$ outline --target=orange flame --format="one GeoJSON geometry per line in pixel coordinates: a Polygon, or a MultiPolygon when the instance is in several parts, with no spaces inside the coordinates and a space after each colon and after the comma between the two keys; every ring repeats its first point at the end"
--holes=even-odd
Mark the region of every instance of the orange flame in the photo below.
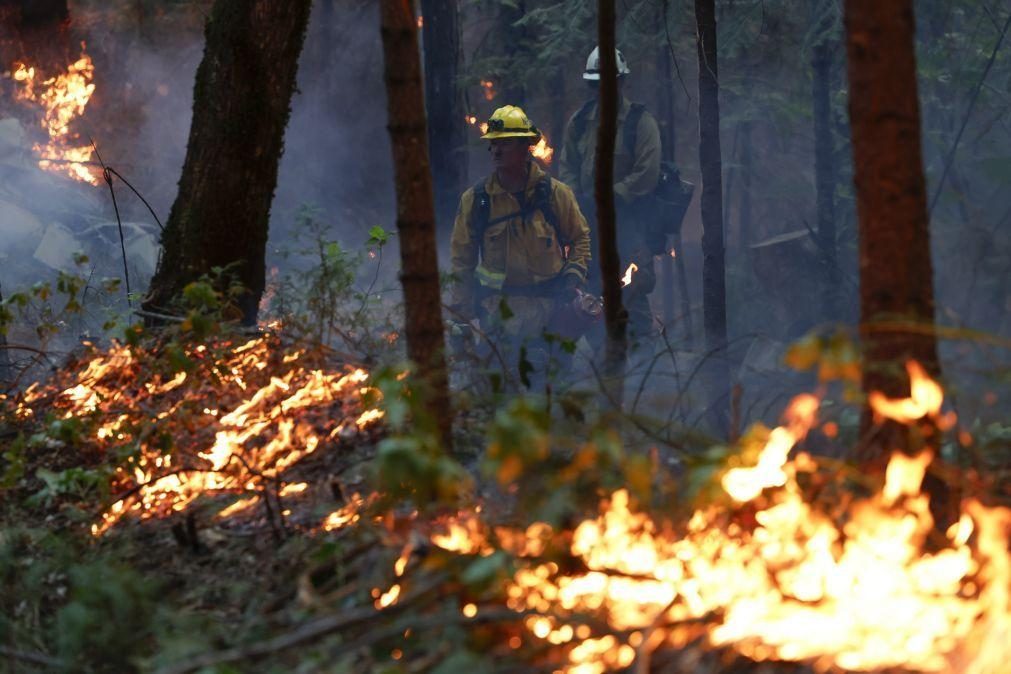
{"type": "Polygon", "coordinates": [[[545,164],[549,166],[553,158],[554,149],[548,145],[546,137],[542,135],[537,144],[532,147],[531,151],[533,156],[541,160],[545,164]]]}
{"type": "MultiPolygon", "coordinates": [[[[349,434],[356,434],[382,418],[382,412],[353,404],[371,390],[363,385],[370,375],[358,368],[336,373],[310,367],[303,350],[286,351],[275,337],[266,334],[234,348],[227,344],[213,354],[204,344],[190,349],[186,355],[198,369],[203,364],[214,370],[189,376],[185,371],[163,380],[158,374],[140,385],[132,384],[148,368],[146,351],[118,345],[91,358],[83,367],[67,370],[62,388],[36,387],[26,392],[20,407],[23,417],[32,417],[31,406],[46,397],[69,418],[101,413],[103,421],[89,441],[105,452],[125,442],[140,447],[140,455],[127,467],[120,468],[114,480],[114,491],[127,494],[111,505],[91,531],[98,536],[130,513],[144,520],[185,510],[202,495],[241,494],[247,496],[218,514],[225,518],[253,507],[262,491],[288,468],[327,443],[340,442],[349,434]],[[162,433],[139,433],[138,429],[171,423],[175,446],[172,453],[163,453],[156,438],[162,433]],[[336,400],[351,414],[340,419],[331,415],[336,400]],[[207,407],[207,399],[214,399],[214,409],[207,407]],[[178,413],[186,422],[173,421],[178,413]]],[[[280,492],[281,497],[297,497],[308,489],[307,483],[287,484],[280,492]]],[[[343,515],[346,521],[355,517],[359,505],[354,502],[343,515]]],[[[324,528],[336,527],[343,523],[333,516],[324,528]]]]}
{"type": "Polygon", "coordinates": [[[97,185],[98,179],[94,172],[85,164],[91,160],[93,151],[90,145],[79,146],[73,145],[80,137],[70,129],[72,122],[83,114],[95,90],[95,85],[92,81],[95,69],[91,58],[83,52],[84,46],[82,42],[82,57],[68,67],[67,72],[38,83],[36,69],[25,64],[20,64],[13,74],[13,79],[20,85],[14,93],[17,100],[35,105],[41,109],[40,127],[48,134],[48,142],[34,144],[33,149],[40,157],[39,168],[63,174],[77,180],[97,185]]]}
{"type": "MultiPolygon", "coordinates": [[[[1011,657],[1011,556],[1008,552],[1011,510],[966,502],[960,521],[947,531],[947,545],[929,553],[924,545],[933,523],[920,485],[931,454],[909,457],[896,453],[889,465],[882,493],[852,505],[846,514],[832,518],[804,499],[796,475],[817,470],[817,462],[805,453],[790,461],[786,455],[814,425],[819,403],[813,396],[799,396],[790,406],[783,425],[771,431],[754,468],[735,467],[725,473],[722,486],[735,501],[754,503],[754,524],[747,528],[735,522],[732,515],[713,507],[694,512],[683,535],[633,509],[628,492],[619,490],[603,503],[600,517],[582,522],[573,533],[571,551],[589,570],[579,575],[562,574],[552,561],[518,570],[506,592],[510,609],[537,612],[524,625],[536,637],[556,645],[570,645],[563,673],[602,672],[631,666],[638,648],[683,647],[692,634],[676,625],[702,618],[710,644],[730,647],[755,660],[815,661],[820,669],[877,670],[898,667],[923,671],[1000,672],[1011,657]],[[603,612],[610,629],[628,635],[625,642],[612,635],[594,637],[577,615],[603,612]]],[[[936,385],[923,374],[912,395],[926,413],[940,409],[936,385]]]]}
{"type": "Polygon", "coordinates": [[[496,96],[495,86],[493,81],[484,79],[482,79],[480,83],[482,87],[485,98],[488,101],[492,101],[496,96]]]}

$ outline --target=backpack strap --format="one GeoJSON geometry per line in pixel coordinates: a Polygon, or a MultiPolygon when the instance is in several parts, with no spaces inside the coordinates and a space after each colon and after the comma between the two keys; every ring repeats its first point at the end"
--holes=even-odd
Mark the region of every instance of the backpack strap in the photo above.
{"type": "Polygon", "coordinates": [[[646,107],[640,103],[631,103],[630,108],[625,120],[623,138],[624,143],[629,152],[634,158],[637,138],[638,127],[643,115],[646,111],[646,107]]]}
{"type": "Polygon", "coordinates": [[[559,220],[552,203],[553,186],[551,176],[545,175],[540,179],[535,187],[533,204],[534,208],[541,211],[545,219],[553,229],[560,247],[564,251],[565,247],[571,243],[563,237],[559,220]]]}
{"type": "MultiPolygon", "coordinates": [[[[573,117],[571,122],[573,131],[572,136],[573,142],[577,145],[572,150],[578,154],[578,142],[583,137],[586,132],[589,120],[590,113],[597,104],[597,99],[590,99],[583,104],[573,117]]],[[[580,162],[582,161],[582,157],[580,157],[580,162]]]]}
{"type": "Polygon", "coordinates": [[[472,238],[477,241],[480,253],[483,259],[483,243],[484,235],[490,224],[491,203],[486,186],[486,179],[483,179],[473,186],[473,192],[474,196],[469,225],[472,238]]]}
{"type": "Polygon", "coordinates": [[[498,217],[493,220],[490,216],[491,210],[490,198],[485,185],[487,181],[483,180],[473,186],[474,198],[470,220],[471,235],[477,242],[483,259],[483,242],[486,231],[493,224],[519,216],[525,216],[533,211],[540,210],[545,219],[555,232],[556,238],[563,250],[570,242],[563,237],[560,222],[552,204],[553,187],[551,176],[544,175],[536,184],[532,202],[524,209],[498,217]]]}

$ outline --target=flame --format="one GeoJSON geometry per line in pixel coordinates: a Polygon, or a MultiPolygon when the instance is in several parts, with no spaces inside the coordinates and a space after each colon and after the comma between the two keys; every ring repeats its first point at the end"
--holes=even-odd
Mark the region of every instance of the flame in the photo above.
{"type": "MultiPolygon", "coordinates": [[[[769,432],[755,466],[730,468],[723,476],[722,487],[735,502],[751,504],[752,525],[737,524],[732,513],[713,507],[695,511],[682,534],[636,510],[627,491],[618,490],[602,503],[600,515],[577,526],[569,550],[588,570],[578,575],[562,573],[553,561],[520,568],[507,589],[509,608],[536,613],[523,623],[530,634],[553,645],[569,645],[564,673],[605,672],[630,666],[637,648],[682,647],[694,636],[684,622],[702,619],[704,633],[711,645],[732,647],[753,660],[814,661],[819,669],[877,670],[897,667],[933,672],[1000,672],[1011,655],[1011,556],[1008,551],[1011,510],[966,502],[960,520],[947,531],[947,544],[928,552],[924,543],[933,526],[926,497],[919,490],[931,453],[910,457],[896,453],[888,466],[883,490],[833,517],[805,499],[796,476],[818,470],[817,461],[804,453],[789,461],[788,454],[815,424],[819,402],[807,394],[793,400],[782,425],[769,432]],[[610,629],[626,637],[595,636],[578,616],[603,614],[610,629]]],[[[923,407],[901,410],[908,419],[939,412],[936,384],[916,367],[917,377],[911,398],[923,407]]]]}
{"type": "Polygon", "coordinates": [[[417,18],[417,27],[418,29],[422,29],[424,25],[424,19],[423,15],[419,15],[417,18]]]}
{"type": "Polygon", "coordinates": [[[622,287],[626,287],[631,284],[634,273],[638,271],[638,266],[634,263],[630,263],[624,274],[622,278],[622,287]]]}
{"type": "Polygon", "coordinates": [[[15,91],[15,99],[41,108],[40,126],[48,135],[47,143],[36,143],[32,148],[40,157],[38,164],[41,169],[63,174],[74,179],[94,185],[98,185],[98,176],[85,164],[91,160],[93,151],[90,145],[75,145],[80,136],[70,130],[71,123],[83,114],[95,90],[93,81],[95,68],[91,59],[84,51],[85,46],[82,42],[82,56],[63,73],[38,83],[36,68],[20,63],[12,75],[18,86],[15,91]]]}
{"type": "Polygon", "coordinates": [[[916,361],[909,361],[906,365],[911,385],[910,397],[903,399],[889,399],[880,392],[872,391],[869,395],[868,401],[876,416],[886,418],[904,424],[910,424],[926,417],[938,418],[943,400],[943,392],[939,384],[931,379],[916,361]]]}
{"type": "Polygon", "coordinates": [[[531,150],[533,156],[541,160],[545,164],[549,166],[553,158],[554,149],[548,145],[546,137],[542,135],[536,145],[533,146],[531,150]]]}
{"type": "Polygon", "coordinates": [[[480,83],[483,90],[484,96],[487,101],[492,101],[496,96],[495,86],[493,81],[484,79],[482,79],[480,83]]]}
{"type": "MultiPolygon", "coordinates": [[[[370,425],[382,417],[380,410],[361,409],[360,398],[371,390],[364,385],[370,375],[361,369],[330,372],[312,366],[312,358],[302,350],[285,349],[277,337],[267,334],[237,346],[228,343],[191,347],[186,354],[195,369],[136,383],[141,374],[158,370],[151,362],[155,355],[137,347],[115,345],[106,351],[95,353],[82,366],[67,368],[51,385],[27,389],[20,404],[29,418],[33,404],[48,401],[67,418],[97,415],[102,421],[88,440],[101,453],[126,445],[139,447],[139,455],[115,474],[113,492],[126,494],[111,505],[91,531],[100,536],[129,513],[143,520],[182,511],[203,495],[243,494],[247,497],[222,510],[218,517],[228,517],[253,507],[262,491],[298,461],[328,443],[341,442],[348,431],[370,425]],[[172,452],[164,452],[160,444],[165,436],[173,437],[172,452]],[[347,417],[333,416],[333,409],[343,409],[347,417]],[[207,407],[207,399],[214,399],[214,409],[207,407]]],[[[280,490],[281,497],[293,497],[307,490],[307,483],[292,483],[280,490]]]]}
{"type": "Polygon", "coordinates": [[[361,511],[365,507],[372,501],[373,497],[366,499],[356,492],[351,497],[343,507],[329,514],[325,519],[322,526],[325,531],[333,531],[341,529],[349,525],[357,523],[361,518],[361,511]]]}

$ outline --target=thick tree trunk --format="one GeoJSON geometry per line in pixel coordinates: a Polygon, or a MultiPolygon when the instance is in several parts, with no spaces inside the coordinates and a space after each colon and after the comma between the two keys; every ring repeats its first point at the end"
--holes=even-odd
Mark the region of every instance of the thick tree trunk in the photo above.
{"type": "MultiPolygon", "coordinates": [[[[850,93],[849,97],[857,207],[860,225],[860,330],[864,353],[863,390],[868,394],[876,390],[895,398],[908,396],[911,388],[903,364],[913,359],[936,377],[940,370],[933,327],[934,307],[930,238],[920,139],[920,124],[914,44],[914,19],[911,0],[893,0],[884,4],[875,0],[847,0],[845,8],[850,93]]],[[[862,421],[865,439],[856,458],[871,472],[883,471],[893,450],[916,452],[925,447],[938,450],[938,431],[929,420],[912,430],[888,420],[872,431],[872,412],[865,408],[862,421]]],[[[958,515],[956,500],[941,479],[928,472],[924,487],[931,497],[931,510],[941,527],[958,515]]]]}
{"type": "Polygon", "coordinates": [[[397,219],[401,256],[401,278],[405,301],[405,328],[408,356],[418,369],[419,380],[423,383],[427,411],[438,427],[446,447],[450,450],[452,420],[444,355],[445,350],[435,233],[435,218],[428,149],[421,67],[418,47],[416,23],[410,0],[381,0],[381,29],[384,53],[390,133],[394,163],[397,198],[397,219]]]}
{"type": "Polygon", "coordinates": [[[275,0],[215,1],[207,24],[204,56],[196,75],[193,115],[188,146],[178,193],[162,238],[164,251],[143,308],[164,313],[186,285],[217,268],[226,268],[246,289],[239,302],[244,323],[255,323],[259,302],[265,286],[265,256],[269,217],[299,61],[312,0],[297,0],[282,3],[275,0]]]}
{"type": "Polygon", "coordinates": [[[841,281],[838,264],[834,199],[836,186],[835,151],[831,127],[831,71],[833,64],[834,45],[824,34],[832,25],[831,17],[820,0],[812,0],[812,12],[815,30],[822,35],[812,50],[812,84],[817,216],[817,231],[823,264],[821,283],[822,315],[826,321],[839,321],[839,293],[841,281]]]}
{"type": "Polygon", "coordinates": [[[599,120],[595,162],[595,195],[599,238],[600,264],[603,292],[606,338],[604,371],[609,397],[620,409],[622,405],[624,382],[623,372],[627,351],[627,313],[622,305],[620,280],[621,274],[617,245],[614,188],[614,161],[618,108],[617,66],[615,50],[615,0],[598,0],[598,39],[600,58],[599,120]]]}
{"type": "Polygon", "coordinates": [[[845,13],[850,90],[849,101],[857,206],[860,221],[861,335],[864,340],[865,367],[863,384],[866,391],[879,390],[890,396],[907,396],[909,391],[903,364],[909,358],[919,361],[929,372],[938,373],[938,358],[932,329],[934,312],[930,242],[920,141],[920,126],[913,38],[914,22],[911,0],[894,0],[885,4],[870,0],[847,0],[845,13]]]}
{"type": "Polygon", "coordinates": [[[695,0],[699,70],[700,162],[703,186],[701,199],[703,266],[703,302],[705,341],[709,359],[704,371],[711,398],[709,415],[712,423],[720,432],[727,427],[730,385],[726,350],[727,334],[724,228],[722,196],[722,164],[720,147],[716,23],[714,0],[695,0]]]}
{"type": "Polygon", "coordinates": [[[453,224],[456,206],[467,172],[466,133],[462,101],[457,85],[460,56],[460,38],[457,0],[422,0],[424,51],[425,96],[428,124],[428,146],[430,151],[436,210],[437,233],[445,234],[447,240],[453,224]]]}

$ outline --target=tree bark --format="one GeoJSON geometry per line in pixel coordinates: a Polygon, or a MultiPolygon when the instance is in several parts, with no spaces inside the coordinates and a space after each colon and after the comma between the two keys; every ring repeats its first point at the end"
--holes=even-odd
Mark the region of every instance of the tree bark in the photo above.
{"type": "Polygon", "coordinates": [[[444,234],[447,240],[453,224],[457,202],[467,171],[466,132],[462,100],[457,84],[460,55],[460,35],[457,0],[421,0],[423,20],[425,98],[428,124],[428,146],[430,151],[436,210],[437,235],[444,234]]]}
{"type": "MultiPolygon", "coordinates": [[[[894,0],[884,3],[873,0],[847,0],[845,6],[849,84],[849,101],[857,207],[860,226],[860,331],[864,356],[862,384],[865,393],[879,391],[895,399],[909,396],[910,384],[903,366],[908,359],[918,361],[927,372],[937,376],[940,370],[934,331],[933,282],[925,181],[923,173],[915,56],[912,0],[894,0]]],[[[872,412],[866,407],[861,420],[864,439],[855,456],[869,473],[882,473],[893,451],[917,452],[924,448],[938,450],[938,431],[931,419],[910,428],[888,420],[874,427],[872,412]]],[[[923,485],[931,499],[931,510],[941,529],[957,516],[957,500],[944,481],[929,471],[923,485]]]]}
{"type": "Polygon", "coordinates": [[[445,348],[436,246],[434,201],[430,171],[421,66],[418,47],[416,23],[410,0],[381,0],[381,28],[385,65],[385,76],[397,198],[397,220],[401,257],[401,278],[405,302],[405,332],[408,356],[415,365],[422,384],[426,410],[436,424],[446,447],[452,448],[452,422],[445,358],[445,348]]]}
{"type": "Polygon", "coordinates": [[[705,344],[710,358],[704,370],[711,397],[709,415],[712,425],[721,432],[727,429],[730,387],[726,349],[727,333],[724,228],[722,196],[722,167],[719,124],[719,87],[718,83],[715,0],[695,0],[699,70],[700,162],[703,186],[701,199],[703,266],[703,301],[705,344]]]}
{"type": "Polygon", "coordinates": [[[622,405],[624,384],[623,377],[627,348],[627,313],[622,304],[620,279],[621,273],[617,244],[614,188],[614,157],[616,142],[618,107],[617,65],[615,50],[615,0],[598,0],[598,41],[600,57],[599,120],[595,162],[595,195],[598,229],[600,240],[599,246],[606,336],[604,371],[607,391],[612,401],[620,409],[622,405]]]}
{"type": "Polygon", "coordinates": [[[204,56],[196,75],[192,124],[179,190],[162,238],[163,254],[143,304],[145,309],[163,313],[185,286],[218,268],[225,268],[246,288],[238,303],[244,323],[254,324],[265,283],[265,257],[269,217],[299,61],[312,0],[281,2],[275,0],[215,1],[208,21],[204,56]]]}
{"type": "Polygon", "coordinates": [[[908,359],[915,359],[931,373],[939,372],[935,339],[932,332],[934,308],[929,231],[920,140],[920,128],[914,48],[914,20],[911,0],[894,0],[885,4],[870,0],[847,0],[845,11],[850,92],[849,99],[857,206],[860,225],[861,330],[865,360],[863,383],[865,391],[878,390],[892,396],[909,395],[903,364],[908,359]],[[887,329],[880,326],[881,321],[891,322],[887,329]]]}
{"type": "Polygon", "coordinates": [[[839,321],[839,293],[841,281],[838,264],[834,199],[836,186],[835,151],[831,127],[831,71],[833,63],[834,44],[823,34],[831,28],[832,20],[821,0],[812,0],[812,17],[814,28],[821,36],[812,49],[812,89],[817,215],[817,232],[823,265],[821,283],[822,310],[824,321],[839,321]]]}

